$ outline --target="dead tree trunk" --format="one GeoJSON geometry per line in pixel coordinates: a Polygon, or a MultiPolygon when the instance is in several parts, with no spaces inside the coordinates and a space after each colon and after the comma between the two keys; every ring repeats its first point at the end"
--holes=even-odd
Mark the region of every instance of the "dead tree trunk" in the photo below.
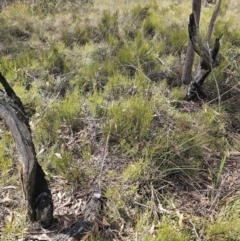
{"type": "MultiPolygon", "coordinates": [[[[182,84],[187,85],[192,81],[192,70],[194,59],[194,48],[193,48],[191,40],[189,39],[186,55],[181,80],[182,84]]],[[[194,14],[196,18],[196,24],[199,25],[201,10],[201,1],[197,0],[193,0],[192,5],[192,11],[194,14]]]]}
{"type": "Polygon", "coordinates": [[[216,38],[215,41],[214,48],[210,49],[205,45],[203,43],[200,36],[199,31],[198,25],[197,24],[193,12],[190,16],[188,30],[190,39],[192,43],[193,47],[195,51],[200,57],[201,58],[200,65],[195,76],[192,80],[188,87],[185,98],[189,100],[190,99],[194,96],[199,94],[198,93],[205,80],[212,70],[214,68],[216,59],[217,56],[220,48],[220,41],[219,43],[220,38],[216,38]]]}
{"type": "Polygon", "coordinates": [[[31,132],[28,120],[25,113],[22,103],[20,99],[15,93],[6,80],[0,72],[0,80],[6,92],[0,91],[0,117],[4,120],[6,124],[9,128],[15,140],[18,149],[21,156],[21,160],[22,164],[20,172],[22,187],[27,206],[27,210],[30,221],[36,221],[42,224],[43,227],[47,227],[51,224],[53,217],[53,204],[52,199],[51,192],[48,187],[47,181],[45,180],[44,173],[41,167],[37,161],[36,156],[34,145],[32,139],[31,132]]]}
{"type": "MultiPolygon", "coordinates": [[[[199,97],[200,89],[204,81],[214,68],[216,64],[216,58],[218,54],[220,47],[220,37],[215,39],[215,43],[212,49],[210,49],[210,42],[213,29],[217,16],[219,12],[222,0],[218,0],[214,9],[209,25],[205,43],[203,43],[201,37],[199,33],[199,21],[198,16],[195,11],[190,15],[188,28],[189,36],[192,46],[195,52],[199,55],[201,59],[196,72],[195,76],[191,77],[191,81],[188,84],[188,88],[186,94],[185,99],[190,100],[195,96],[199,97]]],[[[183,71],[182,83],[186,79],[183,71]]],[[[186,62],[184,68],[186,71],[186,62]]],[[[187,69],[191,72],[193,70],[187,69]]],[[[195,0],[193,0],[194,4],[195,0]]],[[[220,102],[220,96],[219,99],[220,102]]],[[[196,8],[197,4],[195,7],[196,8]]],[[[217,81],[216,84],[217,86],[217,81]]]]}
{"type": "Polygon", "coordinates": [[[211,18],[208,28],[208,30],[206,38],[206,44],[210,44],[210,42],[212,34],[213,29],[217,16],[219,12],[222,1],[223,0],[218,0],[218,1],[214,9],[214,11],[211,18]]]}
{"type": "MultiPolygon", "coordinates": [[[[34,145],[32,140],[31,131],[28,120],[25,114],[24,108],[20,99],[15,93],[2,74],[0,72],[0,83],[4,86],[5,92],[0,89],[0,116],[9,128],[16,142],[21,158],[22,165],[20,172],[22,187],[27,207],[28,216],[31,222],[38,221],[45,229],[51,225],[53,218],[53,203],[51,194],[43,171],[37,160],[34,145]]],[[[86,235],[87,232],[91,232],[97,226],[101,225],[99,211],[101,208],[101,193],[97,185],[92,191],[92,194],[89,201],[86,206],[84,217],[75,224],[69,231],[64,234],[52,234],[51,240],[68,240],[70,238],[75,238],[79,239],[86,235]]]]}

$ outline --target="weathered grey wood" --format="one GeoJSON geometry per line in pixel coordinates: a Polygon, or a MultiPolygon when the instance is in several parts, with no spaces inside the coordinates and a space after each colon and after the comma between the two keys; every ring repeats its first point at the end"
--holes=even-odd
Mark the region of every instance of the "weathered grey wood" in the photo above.
{"type": "Polygon", "coordinates": [[[209,68],[211,68],[212,64],[212,58],[211,58],[209,49],[207,49],[203,42],[199,33],[199,28],[196,22],[194,14],[192,13],[189,18],[189,23],[188,27],[189,37],[192,43],[193,47],[195,51],[202,59],[209,68]]]}
{"type": "Polygon", "coordinates": [[[21,179],[23,192],[26,200],[27,210],[28,216],[31,222],[36,221],[41,223],[43,227],[47,227],[51,224],[53,217],[53,206],[51,194],[50,190],[48,189],[48,185],[44,177],[44,173],[41,167],[37,161],[34,145],[32,139],[31,132],[28,120],[25,115],[25,112],[21,101],[7,82],[3,75],[0,72],[0,81],[3,85],[6,92],[0,91],[0,117],[4,120],[6,124],[9,128],[13,136],[20,154],[22,164],[20,172],[21,179]]]}
{"type": "Polygon", "coordinates": [[[203,43],[199,33],[199,30],[194,17],[194,14],[191,14],[189,20],[189,26],[188,28],[190,40],[192,41],[192,44],[195,51],[200,57],[201,58],[200,65],[195,76],[192,79],[192,80],[187,89],[185,99],[190,99],[196,94],[197,94],[202,85],[203,85],[204,81],[210,73],[214,67],[215,66],[215,62],[220,48],[220,38],[216,38],[215,41],[214,47],[212,49],[208,49],[203,43]]]}
{"type": "Polygon", "coordinates": [[[223,0],[218,0],[213,13],[208,27],[208,31],[206,37],[206,43],[209,44],[210,44],[210,42],[212,34],[213,29],[217,16],[219,12],[222,1],[223,0]]]}
{"type": "MultiPolygon", "coordinates": [[[[190,39],[188,41],[188,45],[186,55],[181,78],[181,83],[185,85],[189,85],[192,80],[192,70],[194,59],[194,54],[195,52],[190,39]]],[[[192,12],[193,12],[196,19],[196,22],[198,26],[199,24],[201,12],[201,8],[202,2],[198,0],[193,0],[192,3],[192,12]]]]}

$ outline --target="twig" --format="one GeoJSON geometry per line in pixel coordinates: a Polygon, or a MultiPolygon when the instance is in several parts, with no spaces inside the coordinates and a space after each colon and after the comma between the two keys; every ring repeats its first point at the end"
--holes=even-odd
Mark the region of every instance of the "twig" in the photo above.
{"type": "Polygon", "coordinates": [[[70,204],[71,202],[71,198],[70,198],[66,201],[68,202],[66,202],[60,206],[55,209],[54,211],[55,211],[64,207],[70,204]]]}
{"type": "MultiPolygon", "coordinates": [[[[232,90],[236,88],[239,84],[238,82],[237,84],[233,86],[233,87],[226,91],[222,94],[221,93],[221,97],[225,95],[231,91],[232,90]]],[[[219,97],[215,98],[208,102],[208,104],[209,104],[216,100],[216,99],[219,97]]]]}
{"type": "Polygon", "coordinates": [[[105,146],[104,151],[103,160],[102,158],[101,168],[99,174],[99,181],[98,179],[99,190],[101,190],[101,181],[103,170],[103,169],[105,162],[108,152],[108,146],[110,134],[111,132],[112,123],[110,120],[110,125],[109,132],[107,137],[105,146]]]}
{"type": "Polygon", "coordinates": [[[189,221],[191,224],[193,228],[193,230],[197,238],[196,241],[202,241],[202,240],[198,234],[196,230],[196,227],[195,226],[191,221],[190,219],[189,221]]]}
{"type": "Polygon", "coordinates": [[[177,76],[177,74],[167,67],[163,61],[158,57],[157,59],[166,69],[168,71],[172,73],[176,76],[177,76]]]}

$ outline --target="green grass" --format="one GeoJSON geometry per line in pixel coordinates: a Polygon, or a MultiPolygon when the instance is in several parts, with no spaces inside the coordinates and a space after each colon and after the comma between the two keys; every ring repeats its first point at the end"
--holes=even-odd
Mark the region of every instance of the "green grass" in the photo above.
{"type": "MultiPolygon", "coordinates": [[[[202,184],[200,178],[204,174],[209,185],[219,188],[228,160],[227,153],[239,150],[239,110],[237,80],[240,70],[238,63],[240,25],[238,19],[239,7],[237,3],[223,1],[223,5],[213,33],[213,39],[222,34],[219,64],[214,70],[220,89],[221,94],[225,94],[219,106],[217,102],[217,90],[213,75],[209,76],[204,84],[203,89],[210,98],[195,111],[190,111],[190,107],[182,100],[185,92],[178,84],[179,73],[182,67],[180,56],[186,48],[188,40],[187,30],[188,16],[191,12],[191,1],[141,1],[125,0],[113,1],[108,0],[78,1],[55,0],[51,1],[40,0],[35,4],[22,0],[8,2],[8,7],[0,11],[0,70],[4,75],[22,100],[29,116],[38,158],[49,179],[55,175],[63,176],[70,184],[89,188],[88,180],[94,179],[101,169],[101,163],[105,161],[104,154],[108,154],[111,162],[106,170],[106,194],[109,204],[106,216],[111,224],[124,222],[126,241],[135,237],[139,240],[167,240],[171,241],[196,240],[196,236],[188,219],[194,220],[197,232],[201,233],[203,240],[239,240],[239,228],[232,224],[239,222],[239,210],[237,201],[228,205],[220,204],[214,221],[210,223],[209,218],[195,215],[184,217],[183,223],[179,225],[179,217],[171,204],[176,201],[171,191],[184,180],[183,185],[200,189],[202,184]],[[160,204],[171,211],[163,214],[156,211],[160,204]],[[154,235],[148,232],[154,226],[154,235]]],[[[4,126],[5,134],[1,136],[0,150],[1,185],[16,172],[13,153],[10,148],[13,142],[4,126]]],[[[6,223],[2,233],[4,240],[11,240],[21,229],[16,221],[11,224],[6,223]]],[[[202,8],[201,31],[204,39],[213,8],[202,8]]]]}
{"type": "Polygon", "coordinates": [[[0,155],[1,161],[0,166],[1,180],[1,184],[2,184],[6,183],[13,173],[14,171],[14,147],[13,140],[12,136],[8,133],[6,133],[2,136],[1,141],[0,155]]]}

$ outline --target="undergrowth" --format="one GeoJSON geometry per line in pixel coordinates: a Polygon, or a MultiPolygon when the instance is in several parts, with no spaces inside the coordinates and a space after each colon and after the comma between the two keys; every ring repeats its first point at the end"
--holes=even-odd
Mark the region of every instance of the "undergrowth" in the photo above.
{"type": "MultiPolygon", "coordinates": [[[[207,101],[201,100],[197,109],[192,111],[182,99],[185,91],[178,86],[183,65],[182,58],[188,42],[187,25],[191,8],[190,1],[137,1],[118,1],[113,4],[108,1],[68,1],[62,0],[42,1],[8,1],[8,6],[2,9],[0,15],[0,70],[6,77],[24,103],[27,112],[29,116],[38,159],[46,172],[49,180],[55,175],[63,176],[70,184],[81,185],[88,189],[88,180],[100,173],[99,152],[106,153],[113,159],[106,171],[106,195],[109,209],[106,214],[109,222],[126,228],[122,233],[122,240],[126,235],[128,240],[197,240],[198,235],[205,240],[239,240],[239,207],[236,199],[229,204],[219,205],[214,217],[181,213],[176,190],[201,190],[203,183],[207,181],[214,187],[211,193],[213,201],[217,194],[215,189],[220,188],[226,159],[228,152],[239,150],[239,118],[237,81],[240,69],[238,65],[239,39],[240,27],[237,20],[239,7],[236,3],[224,2],[214,30],[214,38],[223,34],[220,57],[217,66],[214,70],[222,95],[222,103],[218,105],[218,94],[213,76],[209,76],[202,88],[208,96],[207,101]],[[125,160],[118,164],[118,160],[125,160]]],[[[1,136],[0,155],[1,187],[12,173],[14,158],[8,147],[10,145],[8,133],[1,136]]],[[[202,8],[201,33],[204,37],[214,7],[202,8]]],[[[10,230],[13,234],[19,232],[18,224],[5,222],[1,236],[9,241],[10,230]]]]}

